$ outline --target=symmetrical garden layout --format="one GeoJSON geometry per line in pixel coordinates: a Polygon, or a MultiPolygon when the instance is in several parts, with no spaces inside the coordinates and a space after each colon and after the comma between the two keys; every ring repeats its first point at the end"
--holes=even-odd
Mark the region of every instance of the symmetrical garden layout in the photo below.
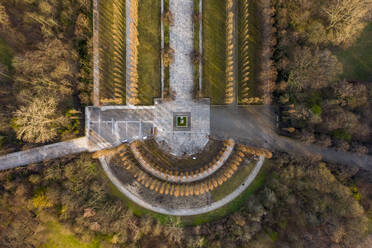
{"type": "MultiPolygon", "coordinates": [[[[232,201],[248,187],[260,171],[265,159],[272,156],[268,149],[275,149],[305,155],[319,155],[326,160],[343,163],[354,163],[361,166],[371,161],[370,157],[344,153],[303,144],[278,136],[274,130],[274,117],[271,105],[256,105],[263,102],[256,90],[249,96],[248,85],[254,89],[248,76],[250,68],[247,58],[236,59],[235,45],[244,43],[242,54],[248,56],[248,41],[237,41],[236,28],[240,22],[233,16],[238,12],[248,14],[247,5],[237,6],[237,1],[193,0],[155,0],[149,1],[127,0],[93,0],[94,96],[94,105],[86,108],[86,137],[15,153],[0,157],[0,170],[11,168],[84,151],[95,152],[94,157],[99,158],[105,172],[115,186],[127,197],[143,207],[159,213],[183,216],[201,214],[217,209],[232,201]],[[222,30],[218,23],[223,23],[222,43],[217,42],[222,30]],[[210,15],[210,11],[221,11],[217,18],[210,15]],[[212,26],[219,30],[215,34],[210,32],[212,26]],[[237,71],[242,71],[242,76],[238,76],[237,71]]],[[[243,18],[243,28],[248,26],[247,20],[243,18]]]]}

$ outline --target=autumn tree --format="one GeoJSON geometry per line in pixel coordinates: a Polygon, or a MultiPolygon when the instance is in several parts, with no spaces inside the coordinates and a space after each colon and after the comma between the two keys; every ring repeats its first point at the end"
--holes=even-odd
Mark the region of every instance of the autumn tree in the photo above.
{"type": "Polygon", "coordinates": [[[34,99],[26,105],[21,107],[14,113],[15,121],[14,121],[17,137],[27,142],[43,143],[52,140],[57,137],[58,133],[57,130],[67,124],[67,119],[62,115],[58,113],[57,104],[56,99],[49,97],[40,97],[34,99]]]}
{"type": "Polygon", "coordinates": [[[371,9],[372,7],[372,2],[369,0],[331,0],[329,1],[324,1],[324,5],[322,8],[323,13],[326,18],[325,30],[326,30],[328,39],[332,44],[337,45],[343,44],[347,45],[351,44],[363,29],[366,24],[363,20],[371,9]]]}
{"type": "Polygon", "coordinates": [[[291,89],[297,91],[305,89],[319,89],[328,85],[332,82],[336,81],[339,75],[342,71],[342,64],[338,60],[336,56],[332,55],[329,50],[321,50],[317,49],[313,50],[307,46],[303,48],[298,48],[294,51],[293,56],[293,61],[290,67],[291,69],[289,74],[288,83],[291,89]]]}

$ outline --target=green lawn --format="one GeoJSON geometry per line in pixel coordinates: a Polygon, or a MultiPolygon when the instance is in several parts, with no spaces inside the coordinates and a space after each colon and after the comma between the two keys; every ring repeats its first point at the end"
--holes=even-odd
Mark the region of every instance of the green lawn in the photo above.
{"type": "Polygon", "coordinates": [[[226,1],[208,0],[204,0],[203,3],[203,87],[203,96],[210,97],[211,104],[225,104],[225,95],[226,77],[225,73],[226,67],[226,1]]]}
{"type": "Polygon", "coordinates": [[[343,64],[344,70],[343,77],[348,80],[368,81],[371,82],[372,80],[372,27],[372,23],[369,23],[355,43],[349,48],[344,50],[340,48],[333,50],[339,59],[343,64]]]}
{"type": "Polygon", "coordinates": [[[57,222],[51,222],[47,224],[47,229],[44,234],[46,241],[41,247],[42,248],[99,248],[100,246],[100,240],[99,238],[95,238],[92,242],[88,243],[83,242],[65,227],[60,224],[57,222]]]}
{"type": "Polygon", "coordinates": [[[236,188],[240,186],[243,181],[247,178],[253,169],[257,162],[257,161],[250,162],[252,163],[246,165],[241,168],[228,180],[220,186],[215,189],[211,192],[212,199],[214,202],[220,200],[226,196],[227,195],[233,192],[236,188]]]}
{"type": "Polygon", "coordinates": [[[140,104],[147,105],[153,105],[153,98],[160,97],[161,95],[161,77],[160,73],[161,65],[161,36],[160,29],[161,17],[160,12],[161,8],[160,4],[160,0],[153,0],[151,1],[139,1],[138,14],[138,31],[139,35],[138,58],[139,91],[140,104]]]}
{"type": "MultiPolygon", "coordinates": [[[[261,36],[262,30],[260,27],[260,22],[258,14],[257,5],[254,1],[249,1],[249,5],[248,30],[249,30],[248,55],[250,63],[249,65],[250,67],[250,78],[247,82],[249,90],[249,97],[262,97],[262,94],[259,90],[258,78],[260,59],[259,61],[260,56],[259,51],[262,37],[261,36]]],[[[244,38],[241,31],[243,19],[242,12],[242,5],[243,0],[239,0],[238,11],[238,38],[239,50],[238,55],[242,56],[242,43],[244,38]]],[[[238,60],[239,75],[238,78],[238,101],[241,105],[242,93],[242,74],[240,73],[242,70],[242,57],[239,57],[238,60]]]]}
{"type": "Polygon", "coordinates": [[[12,69],[12,63],[13,53],[12,49],[6,42],[6,41],[1,38],[0,39],[0,63],[8,67],[8,69],[12,69]]]}

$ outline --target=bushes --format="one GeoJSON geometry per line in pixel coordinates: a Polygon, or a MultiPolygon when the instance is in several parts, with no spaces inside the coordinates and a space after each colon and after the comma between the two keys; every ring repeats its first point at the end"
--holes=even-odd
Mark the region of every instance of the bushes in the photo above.
{"type": "Polygon", "coordinates": [[[249,46],[250,37],[249,30],[249,0],[243,0],[239,2],[240,6],[239,11],[239,17],[240,21],[239,30],[239,37],[242,39],[239,41],[240,51],[240,67],[239,67],[241,75],[240,77],[242,94],[241,95],[241,101],[245,104],[249,97],[249,91],[248,82],[250,79],[250,69],[249,46]]]}
{"type": "Polygon", "coordinates": [[[129,40],[131,41],[129,47],[131,54],[130,62],[129,67],[129,82],[127,82],[127,92],[127,104],[134,105],[139,104],[138,91],[138,73],[137,69],[138,61],[138,47],[139,43],[138,36],[138,31],[137,27],[138,23],[138,0],[133,0],[129,9],[129,15],[132,21],[129,26],[129,33],[130,35],[129,40]]]}
{"type": "Polygon", "coordinates": [[[225,103],[228,104],[232,104],[235,100],[235,82],[234,59],[234,21],[233,2],[232,0],[228,0],[226,4],[227,17],[226,20],[226,56],[226,76],[225,103]]]}
{"type": "Polygon", "coordinates": [[[272,23],[269,22],[271,13],[267,10],[269,5],[264,1],[260,1],[254,2],[246,0],[238,0],[238,36],[239,62],[238,66],[239,70],[238,97],[239,104],[262,104],[266,97],[266,103],[270,102],[272,87],[276,74],[272,64],[271,57],[273,55],[272,50],[271,40],[273,40],[273,34],[271,33],[272,23]]]}
{"type": "Polygon", "coordinates": [[[111,0],[109,1],[99,1],[99,22],[100,70],[100,100],[101,104],[125,104],[126,90],[126,15],[125,0],[111,0]]]}
{"type": "Polygon", "coordinates": [[[272,93],[274,89],[277,75],[277,71],[275,67],[274,62],[272,58],[274,54],[274,47],[277,43],[275,34],[276,30],[273,26],[275,21],[273,17],[274,15],[274,10],[271,4],[271,0],[259,0],[258,4],[260,11],[262,21],[263,31],[261,54],[260,53],[261,61],[260,72],[258,78],[261,84],[260,90],[263,95],[263,101],[266,105],[271,103],[272,93]]]}

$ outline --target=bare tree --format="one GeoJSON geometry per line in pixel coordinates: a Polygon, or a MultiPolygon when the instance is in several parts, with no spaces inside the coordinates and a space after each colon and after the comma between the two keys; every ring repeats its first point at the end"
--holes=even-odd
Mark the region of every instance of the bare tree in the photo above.
{"type": "Polygon", "coordinates": [[[58,114],[57,107],[57,101],[53,98],[42,97],[34,99],[27,105],[21,107],[14,113],[15,117],[15,121],[17,137],[25,141],[30,142],[43,143],[54,139],[58,134],[58,129],[65,125],[68,121],[66,117],[58,114]]]}

